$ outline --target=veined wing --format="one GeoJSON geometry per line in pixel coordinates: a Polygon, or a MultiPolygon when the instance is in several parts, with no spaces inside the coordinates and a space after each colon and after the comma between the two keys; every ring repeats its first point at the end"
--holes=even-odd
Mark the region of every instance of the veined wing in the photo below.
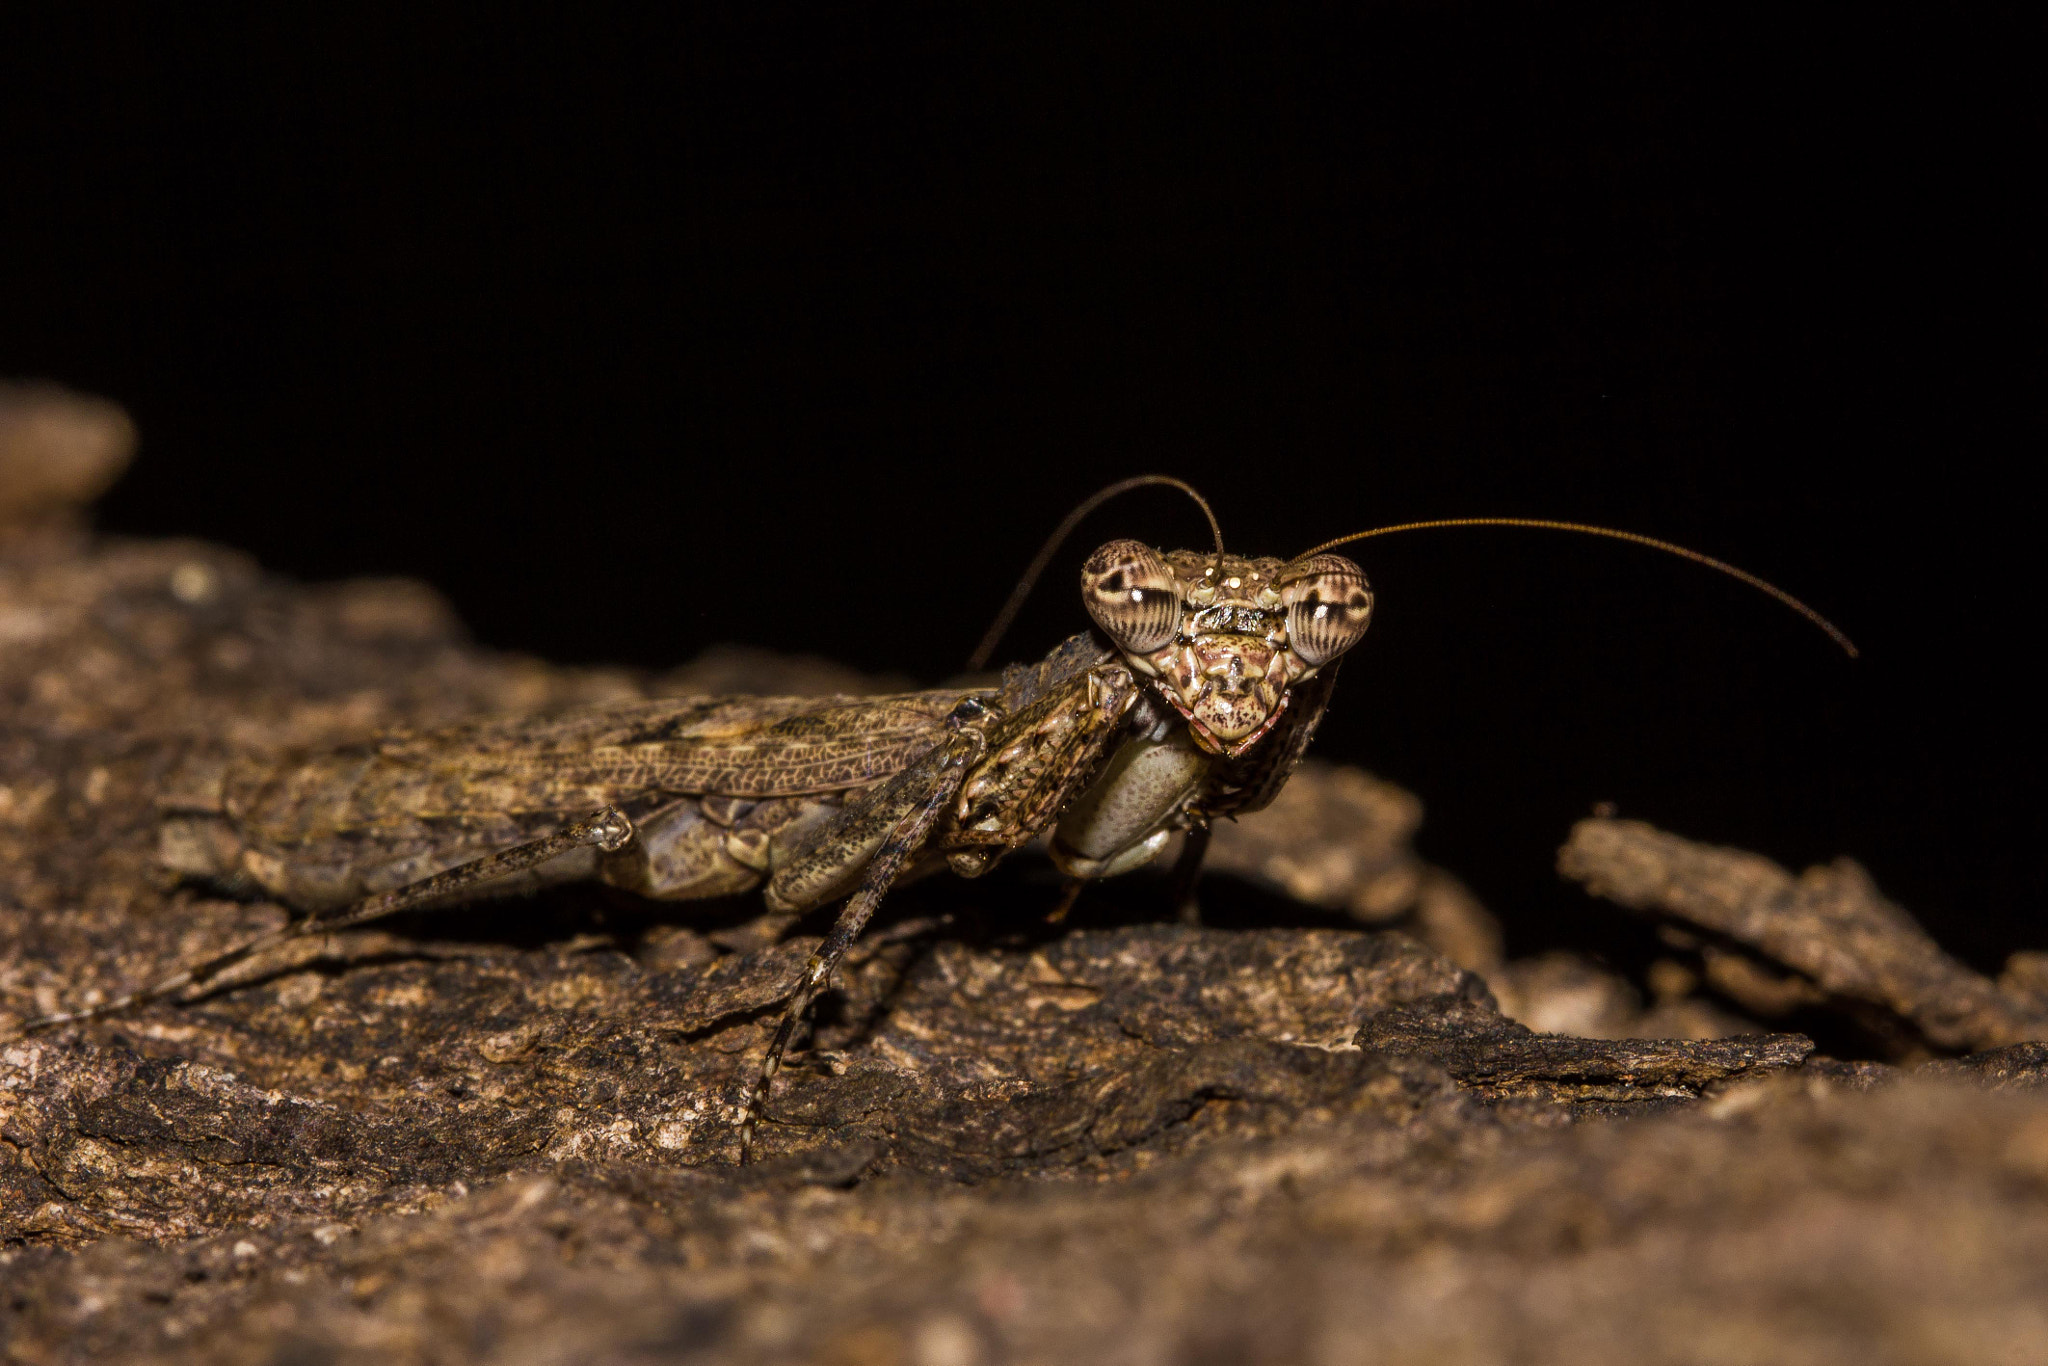
{"type": "Polygon", "coordinates": [[[222,809],[274,843],[288,843],[348,831],[422,821],[471,821],[530,814],[568,819],[604,805],[629,803],[646,794],[719,795],[754,799],[836,793],[865,786],[900,771],[944,737],[943,721],[962,695],[957,689],[870,697],[711,697],[601,705],[538,718],[492,718],[430,733],[392,735],[288,765],[235,764],[225,778],[222,809]]]}
{"type": "Polygon", "coordinates": [[[943,738],[943,722],[964,694],[958,689],[881,696],[784,698],[741,697],[652,702],[564,715],[543,735],[530,729],[500,752],[481,744],[455,757],[480,773],[506,767],[525,774],[557,773],[567,782],[600,784],[614,791],[643,790],[756,798],[821,794],[861,787],[895,774],[943,738]]]}

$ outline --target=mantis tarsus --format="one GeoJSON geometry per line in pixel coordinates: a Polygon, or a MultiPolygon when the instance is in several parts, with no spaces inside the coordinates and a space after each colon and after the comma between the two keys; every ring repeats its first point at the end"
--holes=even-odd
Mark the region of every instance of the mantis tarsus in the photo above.
{"type": "Polygon", "coordinates": [[[1163,475],[1114,483],[1079,506],[1047,542],[971,661],[980,668],[1049,558],[1085,515],[1113,496],[1150,484],[1184,491],[1208,518],[1212,549],[1163,551],[1127,538],[1102,545],[1083,564],[1080,590],[1094,629],[1066,640],[1036,664],[1005,669],[998,685],[867,697],[698,697],[600,706],[546,717],[480,721],[429,734],[392,733],[349,748],[291,758],[219,757],[191,766],[165,807],[160,857],[171,870],[299,908],[299,920],[101,1005],[26,1022],[23,1031],[98,1018],[200,987],[269,947],[414,909],[551,882],[594,878],[656,900],[690,900],[760,889],[771,910],[794,914],[844,898],[844,905],[788,998],[766,1054],[736,1109],[741,1161],[782,1058],[812,1003],[891,887],[909,870],[940,863],[970,878],[1046,831],[1052,860],[1076,882],[1122,874],[1154,859],[1177,831],[1187,834],[1176,878],[1191,889],[1213,820],[1258,810],[1273,800],[1310,745],[1344,656],[1366,633],[1374,601],[1363,570],[1333,549],[1375,536],[1439,526],[1528,526],[1630,541],[1702,563],[1780,599],[1854,653],[1845,636],[1804,604],[1751,574],[1678,545],[1608,528],[1529,519],[1475,518],[1403,524],[1345,536],[1287,560],[1227,554],[1211,508],[1191,486],[1163,475]]]}

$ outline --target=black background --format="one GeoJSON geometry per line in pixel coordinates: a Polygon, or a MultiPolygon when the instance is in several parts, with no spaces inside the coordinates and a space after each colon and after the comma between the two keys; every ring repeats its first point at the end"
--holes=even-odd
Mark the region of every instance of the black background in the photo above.
{"type": "MultiPolygon", "coordinates": [[[[1849,853],[1973,962],[2041,942],[2038,502],[2022,479],[2041,460],[2040,51],[2032,21],[1950,10],[1353,6],[1171,4],[1143,9],[698,9],[656,23],[502,10],[382,23],[288,7],[14,15],[0,49],[6,163],[0,197],[0,374],[49,376],[126,402],[145,433],[142,459],[102,509],[108,529],[214,537],[299,577],[411,573],[442,587],[485,643],[571,660],[671,665],[713,641],[738,639],[936,679],[956,669],[1040,537],[1091,488],[1136,471],[1179,473],[1209,492],[1235,550],[1278,554],[1381,521],[1463,514],[1547,516],[1625,525],[1731,559],[1810,599],[1866,649],[1856,664],[1769,600],[1695,568],[1630,548],[1508,530],[1415,535],[1360,546],[1382,607],[1347,668],[1322,749],[1402,781],[1430,803],[1425,850],[1472,880],[1523,949],[1595,939],[1611,922],[1549,871],[1552,848],[1592,802],[1797,864],[1849,853]]],[[[1096,516],[1007,644],[1017,659],[1080,626],[1070,572],[1090,543],[1121,533],[1199,544],[1191,508],[1146,492],[1096,516]]]]}

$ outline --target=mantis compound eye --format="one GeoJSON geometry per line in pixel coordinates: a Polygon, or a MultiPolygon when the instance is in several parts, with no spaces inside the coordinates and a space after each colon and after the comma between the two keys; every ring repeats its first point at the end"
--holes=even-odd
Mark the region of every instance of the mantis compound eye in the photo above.
{"type": "Polygon", "coordinates": [[[1177,579],[1159,552],[1135,540],[1115,540],[1099,548],[1084,564],[1082,574],[1083,601],[1092,619],[1121,649],[1134,654],[1147,654],[1172,641],[1178,629],[1182,610],[1177,579]]]}
{"type": "Polygon", "coordinates": [[[1281,599],[1286,608],[1289,643],[1296,656],[1313,668],[1328,662],[1355,645],[1368,627],[1374,600],[1363,571],[1354,562],[1335,554],[1319,554],[1285,567],[1278,576],[1281,599]]]}

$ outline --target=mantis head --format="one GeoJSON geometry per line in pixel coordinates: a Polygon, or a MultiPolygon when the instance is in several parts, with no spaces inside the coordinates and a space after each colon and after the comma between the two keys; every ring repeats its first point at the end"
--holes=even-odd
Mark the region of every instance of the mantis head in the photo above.
{"type": "Polygon", "coordinates": [[[1217,552],[1162,551],[1135,540],[1110,541],[1089,557],[1081,572],[1083,601],[1092,619],[1138,673],[1186,719],[1200,747],[1233,759],[1257,744],[1285,712],[1290,685],[1313,677],[1358,642],[1370,622],[1374,599],[1362,569],[1341,555],[1318,554],[1291,561],[1246,558],[1217,552]]]}

